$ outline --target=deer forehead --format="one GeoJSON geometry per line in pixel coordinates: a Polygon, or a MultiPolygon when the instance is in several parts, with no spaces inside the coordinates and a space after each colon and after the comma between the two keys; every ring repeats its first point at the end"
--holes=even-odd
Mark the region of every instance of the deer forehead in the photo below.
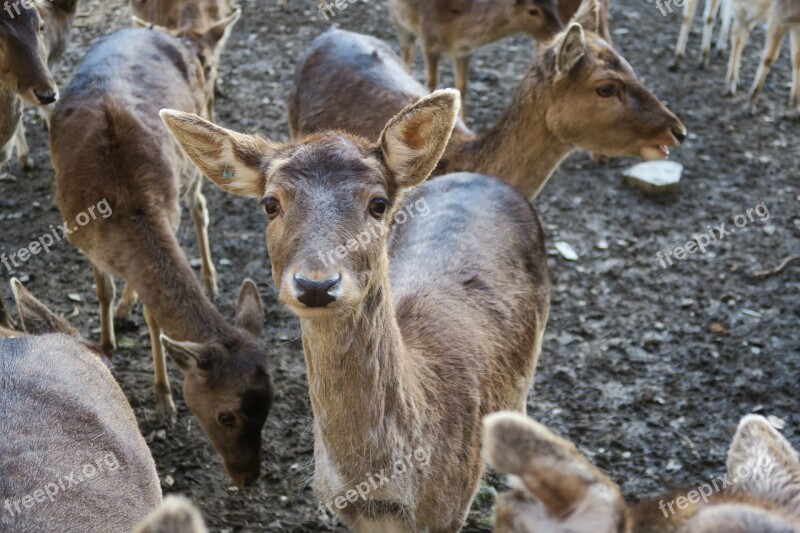
{"type": "Polygon", "coordinates": [[[386,171],[373,147],[365,141],[351,137],[345,134],[321,134],[306,140],[292,149],[289,153],[277,158],[270,163],[267,169],[267,193],[289,190],[296,194],[301,194],[305,191],[314,190],[317,195],[323,190],[331,195],[352,195],[354,191],[365,188],[388,188],[386,171]]]}

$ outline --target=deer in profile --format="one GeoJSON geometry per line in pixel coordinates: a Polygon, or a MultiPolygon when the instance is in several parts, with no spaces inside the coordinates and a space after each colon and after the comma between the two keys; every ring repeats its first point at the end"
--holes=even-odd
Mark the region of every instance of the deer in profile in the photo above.
{"type": "Polygon", "coordinates": [[[510,474],[514,489],[498,496],[495,512],[495,532],[500,533],[566,532],[579,533],[750,533],[800,533],[800,463],[797,450],[762,417],[749,414],[741,420],[728,453],[726,474],[721,481],[706,482],[695,490],[672,493],[656,501],[644,501],[633,507],[626,503],[618,486],[585,458],[573,444],[555,435],[544,426],[518,413],[494,413],[484,420],[484,454],[488,463],[499,472],[510,474]]]}
{"type": "MultiPolygon", "coordinates": [[[[511,35],[522,32],[539,41],[546,41],[564,28],[558,12],[557,0],[504,0],[497,2],[488,2],[480,0],[389,0],[389,13],[399,36],[403,63],[408,73],[412,70],[417,39],[421,41],[427,72],[427,86],[429,91],[435,90],[438,84],[438,64],[441,54],[454,60],[455,86],[466,100],[470,54],[474,50],[511,35]]],[[[462,116],[466,107],[462,105],[462,116]]]]}
{"type": "Polygon", "coordinates": [[[786,32],[790,32],[792,76],[792,87],[790,97],[790,107],[796,115],[800,117],[800,0],[774,0],[769,11],[765,43],[757,73],[750,91],[749,104],[751,113],[755,113],[756,105],[771,67],[777,59],[779,54],[781,43],[786,32]]]}
{"type": "Polygon", "coordinates": [[[2,507],[0,511],[0,530],[21,533],[39,533],[43,531],[102,531],[112,533],[128,533],[162,503],[161,489],[153,458],[140,432],[133,410],[103,359],[64,320],[51,312],[14,279],[12,286],[25,334],[0,330],[0,423],[3,437],[0,441],[0,477],[3,481],[2,507]]]}
{"type": "MultiPolygon", "coordinates": [[[[701,66],[707,68],[710,64],[712,36],[716,19],[719,13],[722,23],[716,46],[717,50],[725,50],[732,20],[732,0],[706,0],[703,15],[702,57],[701,66]]],[[[683,18],[678,40],[675,48],[676,64],[685,56],[690,31],[700,0],[687,0],[684,5],[683,18]]],[[[662,15],[666,15],[666,11],[662,10],[662,15]]]]}
{"type": "Polygon", "coordinates": [[[157,423],[173,418],[175,411],[167,371],[165,352],[182,371],[185,402],[219,453],[230,476],[240,487],[254,483],[260,474],[261,433],[272,402],[273,391],[266,353],[258,338],[264,318],[258,289],[249,279],[241,285],[234,324],[230,324],[206,296],[216,292],[216,277],[210,255],[207,227],[209,221],[205,197],[201,194],[201,176],[174,142],[157,114],[164,104],[208,117],[221,43],[241,15],[238,11],[206,28],[175,31],[186,38],[179,38],[160,30],[130,29],[114,33],[94,46],[76,72],[53,116],[51,135],[52,160],[56,173],[56,201],[64,220],[72,220],[89,205],[102,198],[108,202],[113,214],[72,234],[69,240],[84,252],[93,269],[100,308],[101,348],[108,354],[115,348],[112,307],[115,296],[114,276],[122,278],[127,284],[117,315],[129,313],[136,298],[142,298],[154,361],[157,423]],[[203,286],[199,283],[176,237],[181,215],[180,198],[186,195],[200,246],[203,286]]]}
{"type": "MultiPolygon", "coordinates": [[[[596,33],[599,23],[599,5],[597,0],[585,0],[575,20],[548,45],[541,47],[507,107],[492,127],[481,133],[473,133],[459,120],[434,176],[463,170],[497,177],[517,187],[529,198],[535,197],[564,158],[578,147],[608,157],[628,156],[662,160],[686,138],[686,127],[637,78],[627,61],[596,33]]],[[[290,131],[297,137],[328,129],[341,129],[375,140],[393,114],[427,92],[405,72],[399,59],[384,42],[368,36],[332,29],[316,39],[307,54],[298,64],[288,105],[290,131]]]]}
{"type": "Polygon", "coordinates": [[[0,11],[0,77],[0,165],[9,159],[15,148],[23,168],[30,169],[33,165],[26,140],[22,119],[25,102],[35,106],[43,106],[55,102],[58,97],[58,89],[48,66],[48,57],[45,22],[40,12],[42,4],[38,1],[27,8],[23,6],[8,4],[6,11],[0,11]]]}
{"type": "Polygon", "coordinates": [[[300,318],[314,420],[315,460],[314,488],[323,508],[333,512],[355,531],[458,531],[465,520],[483,471],[480,453],[481,416],[504,408],[524,412],[549,311],[549,284],[542,230],[532,206],[520,192],[494,178],[465,172],[425,182],[444,150],[458,114],[459,93],[451,88],[425,97],[389,121],[377,142],[343,132],[323,132],[284,143],[230,131],[188,114],[164,109],[161,116],[189,155],[211,180],[228,192],[259,199],[267,214],[267,247],[280,300],[300,318]],[[373,490],[363,488],[368,476],[412,456],[418,460],[408,472],[373,490]],[[236,180],[221,176],[222,164],[230,159],[236,170],[236,180]]]}

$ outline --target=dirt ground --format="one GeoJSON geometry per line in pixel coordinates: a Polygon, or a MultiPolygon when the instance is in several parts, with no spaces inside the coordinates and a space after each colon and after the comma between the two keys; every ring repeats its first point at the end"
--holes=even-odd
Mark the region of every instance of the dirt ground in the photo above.
{"type": "MultiPolygon", "coordinates": [[[[679,13],[663,17],[652,3],[632,0],[615,0],[611,24],[616,45],[644,80],[686,123],[691,137],[672,157],[686,166],[681,193],[668,201],[650,199],[621,182],[621,172],[634,161],[615,160],[598,167],[581,152],[569,158],[534,202],[545,224],[553,289],[551,316],[528,413],[574,442],[635,501],[668,487],[695,486],[724,471],[725,454],[740,416],[754,412],[783,418],[785,435],[800,449],[799,379],[800,375],[800,267],[764,280],[752,280],[747,273],[777,265],[785,256],[800,252],[800,123],[787,116],[790,71],[786,46],[768,82],[757,116],[746,114],[743,97],[722,97],[725,60],[717,55],[709,71],[698,70],[699,26],[693,31],[687,60],[676,73],[668,69],[680,22],[679,13]],[[720,240],[704,255],[696,254],[663,270],[655,253],[672,249],[720,224],[734,229],[734,218],[763,202],[769,212],[720,240]],[[567,241],[580,255],[576,262],[565,261],[552,247],[556,241],[567,241]]],[[[225,475],[218,458],[175,388],[180,420],[173,432],[151,429],[145,418],[153,406],[152,367],[146,326],[139,310],[133,328],[117,333],[120,346],[115,362],[123,387],[150,442],[166,491],[188,494],[199,504],[213,531],[342,531],[318,517],[312,489],[312,420],[297,320],[277,303],[263,238],[265,216],[252,202],[231,197],[208,185],[213,255],[219,270],[222,293],[216,304],[231,318],[237,289],[245,276],[257,280],[269,314],[263,339],[270,349],[276,391],[275,406],[265,428],[263,478],[254,489],[237,490],[225,475]]],[[[278,138],[288,137],[285,104],[296,60],[314,38],[329,26],[318,13],[315,0],[291,0],[288,12],[279,11],[276,0],[240,0],[244,13],[224,53],[217,119],[222,125],[278,138]]],[[[29,111],[26,122],[37,169],[26,173],[13,161],[0,181],[0,251],[12,253],[60,222],[54,203],[46,133],[39,119],[29,111]]],[[[99,322],[91,272],[83,256],[64,242],[48,254],[34,257],[14,273],[38,296],[97,341],[99,322]]],[[[471,126],[482,130],[499,114],[532,56],[531,42],[520,36],[483,49],[472,61],[471,126]]],[[[58,75],[62,86],[95,39],[127,25],[130,13],[124,0],[83,1],[74,40],[58,75]]],[[[368,0],[349,5],[333,21],[344,28],[375,35],[397,45],[384,0],[368,0]]],[[[476,502],[464,532],[490,531],[491,493],[476,502]]],[[[746,91],[754,72],[764,33],[757,30],[745,54],[742,85],[746,91]]],[[[197,249],[188,213],[179,235],[188,255],[197,264],[197,249]]],[[[452,83],[451,67],[446,63],[443,83],[452,83]]],[[[173,384],[180,384],[180,373],[172,366],[173,384]]],[[[423,79],[419,53],[415,77],[423,79]]],[[[10,302],[7,283],[0,292],[10,302]]]]}

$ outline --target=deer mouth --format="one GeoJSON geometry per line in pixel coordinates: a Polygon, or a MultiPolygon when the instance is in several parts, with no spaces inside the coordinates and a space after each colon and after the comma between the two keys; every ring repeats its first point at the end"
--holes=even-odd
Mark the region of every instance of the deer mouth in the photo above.
{"type": "Polygon", "coordinates": [[[641,154],[642,158],[649,161],[660,160],[666,159],[670,154],[670,147],[664,144],[654,145],[646,146],[641,150],[641,154]]]}

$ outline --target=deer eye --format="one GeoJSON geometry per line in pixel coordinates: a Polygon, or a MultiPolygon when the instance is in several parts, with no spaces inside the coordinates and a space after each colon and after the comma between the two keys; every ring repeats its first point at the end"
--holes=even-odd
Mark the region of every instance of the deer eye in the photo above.
{"type": "Polygon", "coordinates": [[[529,15],[536,17],[540,16],[541,14],[540,10],[537,8],[532,8],[528,10],[529,15]]]}
{"type": "Polygon", "coordinates": [[[371,199],[369,206],[369,212],[371,216],[377,219],[381,219],[385,213],[389,205],[388,199],[380,197],[371,199]]]}
{"type": "Polygon", "coordinates": [[[223,412],[218,415],[218,422],[222,425],[226,427],[231,427],[235,425],[236,421],[235,416],[229,413],[223,412]]]}
{"type": "Polygon", "coordinates": [[[280,203],[278,199],[272,196],[269,196],[262,199],[261,204],[265,211],[270,221],[275,219],[280,213],[281,209],[280,203]]]}
{"type": "Polygon", "coordinates": [[[615,84],[611,83],[607,83],[600,86],[596,89],[598,95],[603,98],[607,98],[615,96],[617,93],[617,88],[615,84]]]}

